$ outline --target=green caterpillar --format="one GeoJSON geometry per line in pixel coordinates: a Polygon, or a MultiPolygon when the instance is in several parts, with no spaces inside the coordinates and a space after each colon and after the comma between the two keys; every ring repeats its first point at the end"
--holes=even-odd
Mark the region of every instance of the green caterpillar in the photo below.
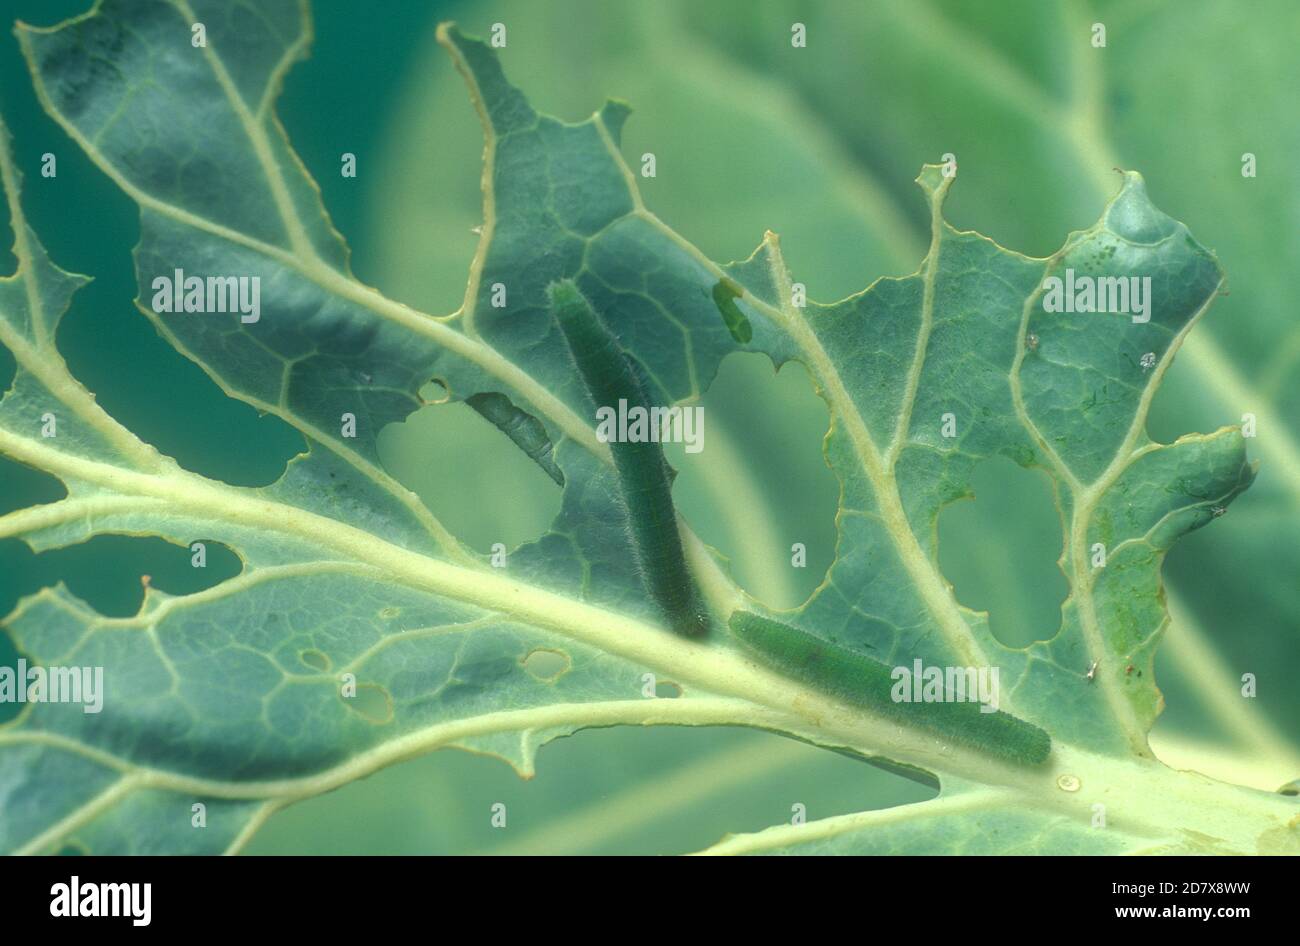
{"type": "Polygon", "coordinates": [[[1050,755],[1051,741],[1046,731],[1004,712],[983,712],[976,702],[897,702],[890,693],[896,682],[892,668],[882,662],[824,641],[792,626],[745,611],[735,611],[728,624],[738,638],[782,672],[803,681],[843,701],[857,705],[899,723],[918,727],[954,742],[1015,763],[1030,765],[1041,764],[1050,755]]]}
{"type": "MultiPolygon", "coordinates": [[[[676,632],[694,637],[708,632],[710,620],[688,568],[672,500],[669,468],[658,442],[621,442],[610,445],[626,510],[633,548],[646,592],[659,607],[668,625],[676,632]]],[[[642,386],[618,342],[570,279],[549,286],[550,306],[589,393],[597,406],[614,406],[625,399],[629,407],[649,408],[642,386]]]]}

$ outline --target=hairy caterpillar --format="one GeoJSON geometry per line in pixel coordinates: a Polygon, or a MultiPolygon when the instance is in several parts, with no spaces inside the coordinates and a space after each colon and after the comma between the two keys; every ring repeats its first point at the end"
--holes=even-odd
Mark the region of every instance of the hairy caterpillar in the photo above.
{"type": "MultiPolygon", "coordinates": [[[[656,602],[669,626],[676,632],[696,637],[709,629],[709,617],[688,569],[672,499],[669,469],[658,441],[611,443],[613,458],[626,510],[633,548],[646,592],[656,602]]],[[[644,390],[618,342],[570,279],[549,286],[550,306],[595,405],[617,405],[622,398],[632,407],[649,408],[644,390]]]]}
{"type": "Polygon", "coordinates": [[[824,641],[792,626],[745,611],[735,611],[728,623],[735,636],[782,672],[799,679],[835,697],[864,708],[902,724],[915,726],[960,744],[1012,762],[1031,765],[1043,762],[1050,754],[1051,742],[1046,731],[1002,711],[983,712],[975,702],[896,702],[890,694],[895,682],[892,668],[882,662],[824,641]]]}

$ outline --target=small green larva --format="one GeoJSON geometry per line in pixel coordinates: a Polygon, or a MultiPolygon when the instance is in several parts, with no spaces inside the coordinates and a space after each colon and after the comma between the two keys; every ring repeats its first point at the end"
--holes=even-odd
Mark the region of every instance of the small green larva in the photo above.
{"type": "MultiPolygon", "coordinates": [[[[694,637],[708,632],[710,620],[687,565],[672,498],[668,465],[659,442],[621,442],[610,444],[627,516],[630,535],[646,594],[658,605],[668,625],[677,632],[694,637]]],[[[649,408],[644,390],[618,342],[571,279],[550,285],[549,293],[552,312],[562,332],[590,396],[597,406],[618,404],[622,398],[631,407],[649,408]]]]}
{"type": "Polygon", "coordinates": [[[712,287],[712,297],[730,333],[736,341],[744,345],[752,340],[753,333],[751,323],[734,301],[741,297],[744,291],[736,282],[724,276],[712,287]]]}
{"type": "Polygon", "coordinates": [[[895,682],[892,668],[882,662],[828,642],[792,626],[750,612],[736,611],[730,616],[729,627],[739,639],[779,671],[807,683],[840,700],[863,707],[900,724],[914,726],[957,743],[1015,763],[1030,765],[1041,764],[1050,755],[1051,741],[1046,731],[1002,711],[983,712],[977,702],[896,702],[890,694],[895,682]]]}

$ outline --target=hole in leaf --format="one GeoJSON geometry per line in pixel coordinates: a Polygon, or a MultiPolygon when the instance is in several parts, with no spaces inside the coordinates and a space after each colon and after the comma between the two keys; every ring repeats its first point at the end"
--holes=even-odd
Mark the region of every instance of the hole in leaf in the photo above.
{"type": "Polygon", "coordinates": [[[1047,476],[1040,471],[1027,469],[999,456],[983,462],[973,471],[972,484],[976,499],[951,504],[939,516],[939,558],[943,575],[953,583],[958,600],[967,607],[988,612],[991,632],[1006,646],[1020,647],[1055,636],[1060,626],[1062,605],[1069,587],[1057,564],[1062,548],[1061,524],[1047,476]]]}
{"type": "Polygon", "coordinates": [[[329,656],[318,650],[310,649],[300,652],[299,657],[303,664],[318,672],[328,672],[332,664],[329,656]]]}
{"type": "MultiPolygon", "coordinates": [[[[23,656],[16,646],[8,631],[0,627],[0,667],[10,668],[16,675],[19,658],[23,656]]],[[[25,705],[14,700],[0,701],[0,726],[19,716],[25,705]]],[[[7,613],[9,609],[5,608],[3,612],[7,613]]]]}
{"type": "Polygon", "coordinates": [[[535,649],[524,658],[523,665],[526,672],[536,679],[545,682],[554,682],[571,668],[572,662],[568,655],[560,651],[548,649],[535,649]]]}
{"type": "MultiPolygon", "coordinates": [[[[0,494],[0,515],[26,507],[54,502],[66,497],[67,491],[59,480],[51,475],[5,458],[0,458],[0,481],[5,485],[0,494]]],[[[6,351],[0,347],[0,352],[6,351]]]]}
{"type": "Polygon", "coordinates": [[[0,248],[0,278],[7,278],[15,274],[18,266],[17,258],[13,251],[14,233],[10,211],[9,201],[0,201],[0,248]]]}
{"type": "Polygon", "coordinates": [[[761,354],[736,353],[727,357],[702,401],[705,421],[701,451],[687,454],[682,444],[665,444],[667,459],[678,472],[673,489],[674,503],[702,540],[728,557],[733,576],[746,591],[772,608],[789,608],[802,603],[820,583],[834,556],[838,483],[823,458],[823,442],[829,421],[826,405],[815,393],[805,368],[793,361],[774,374],[771,361],[761,354]]]}
{"type": "Polygon", "coordinates": [[[385,465],[395,478],[415,492],[451,532],[478,552],[489,553],[495,543],[503,543],[509,550],[544,533],[560,510],[561,489],[543,469],[501,431],[467,404],[457,402],[419,409],[404,422],[388,425],[379,436],[379,451],[385,465]]]}
{"type": "Polygon", "coordinates": [[[449,385],[444,379],[435,377],[419,389],[418,395],[425,405],[437,405],[447,403],[451,398],[451,391],[449,385]]]}
{"type": "Polygon", "coordinates": [[[679,684],[671,681],[656,681],[656,697],[662,699],[675,699],[682,696],[683,690],[679,684]]]}
{"type": "Polygon", "coordinates": [[[385,687],[374,684],[359,684],[353,697],[341,697],[348,708],[372,723],[387,723],[393,719],[393,705],[391,696],[385,687]]]}
{"type": "Polygon", "coordinates": [[[287,422],[226,395],[199,365],[180,355],[143,317],[102,318],[137,290],[134,283],[115,292],[108,276],[79,290],[69,314],[59,323],[58,344],[74,376],[90,390],[109,414],[144,440],[175,459],[183,468],[239,486],[264,486],[279,480],[289,460],[304,450],[304,436],[287,422]]]}
{"type": "MultiPolygon", "coordinates": [[[[0,392],[6,392],[12,387],[16,374],[16,362],[12,354],[7,348],[0,346],[0,392]]],[[[12,273],[12,268],[4,270],[12,273]]]]}
{"type": "Polygon", "coordinates": [[[7,595],[22,596],[62,580],[73,594],[107,617],[124,617],[137,614],[144,595],[144,576],[148,576],[148,585],[174,595],[184,595],[207,589],[242,572],[242,563],[230,548],[203,538],[205,567],[194,567],[195,551],[158,538],[102,534],[80,544],[34,555],[20,543],[0,543],[0,562],[7,579],[0,601],[0,614],[13,605],[7,595]]]}

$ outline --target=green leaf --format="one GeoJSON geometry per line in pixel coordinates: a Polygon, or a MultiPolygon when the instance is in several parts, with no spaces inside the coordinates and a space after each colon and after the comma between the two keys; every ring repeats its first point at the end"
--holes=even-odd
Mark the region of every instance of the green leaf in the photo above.
{"type": "Polygon", "coordinates": [[[439,318],[392,301],[351,277],[345,248],[271,109],[284,71],[305,50],[311,27],[299,3],[209,4],[104,0],[89,14],[48,31],[23,27],[18,34],[43,104],[90,158],[141,206],[140,309],[230,395],[283,418],[309,446],[269,488],[234,487],[186,471],[115,423],[70,375],[54,347],[54,326],[80,280],[55,269],[24,222],[8,148],[0,152],[20,265],[0,296],[0,337],[19,367],[0,408],[0,453],[60,478],[68,498],[0,517],[0,533],[48,549],[110,532],[227,544],[244,563],[239,576],[189,596],[149,589],[137,616],[106,619],[60,586],[24,599],[4,623],[21,652],[34,664],[104,667],[104,712],[33,702],[0,731],[0,849],[38,853],[70,846],[93,852],[238,850],[271,812],[424,751],[451,745],[499,755],[528,775],[540,744],[585,727],[630,724],[742,725],[771,730],[938,780],[938,800],[729,840],[720,850],[963,851],[997,833],[1002,850],[1103,853],[1166,850],[1277,852],[1297,847],[1294,801],[1171,770],[1152,759],[1145,736],[1160,703],[1150,659],[1166,622],[1158,568],[1171,541],[1218,516],[1253,476],[1237,428],[1158,445],[1144,434],[1149,403],[1183,339],[1215,296],[1222,278],[1215,258],[1148,201],[1141,177],[1130,171],[1099,223],[1044,260],[1019,255],[945,223],[941,209],[953,180],[931,165],[918,178],[930,212],[930,250],[915,276],[884,280],[833,305],[798,305],[774,234],[746,261],[721,267],[647,209],[617,148],[628,107],[610,102],[586,121],[568,125],[534,111],[485,45],[445,26],[439,36],[466,80],[487,132],[485,222],[463,305],[439,318]],[[701,643],[671,633],[642,589],[610,448],[593,434],[594,402],[548,309],[547,288],[571,278],[632,358],[654,404],[699,398],[728,354],[744,349],[804,363],[832,413],[826,458],[842,484],[837,560],[816,596],[783,619],[843,650],[891,663],[1001,668],[1003,708],[1051,735],[1052,756],[1032,772],[828,692],[780,666],[759,666],[720,628],[737,607],[759,611],[687,529],[686,558],[717,629],[701,643]],[[461,545],[378,461],[377,434],[421,405],[420,389],[431,380],[473,404],[563,484],[563,507],[551,530],[496,568],[461,545]],[[976,462],[998,454],[1045,471],[1057,495],[1068,538],[1060,561],[1072,588],[1058,633],[1023,650],[1000,645],[981,614],[959,606],[938,566],[934,524],[940,508],[965,494],[976,462]],[[1043,279],[1069,268],[1094,276],[1151,276],[1151,318],[1043,312],[1043,279]],[[260,277],[263,316],[153,312],[153,279],[179,271],[260,277]],[[679,699],[647,697],[647,673],[681,688],[679,699]],[[1098,802],[1109,808],[1116,831],[1091,830],[1098,802]],[[190,47],[189,24],[206,20],[208,46],[190,47]],[[538,651],[562,658],[559,674],[532,666],[538,651]],[[1109,550],[1104,569],[1090,566],[1095,542],[1109,550]],[[208,828],[192,828],[194,805],[206,805],[208,828]],[[58,416],[57,436],[40,435],[45,414],[58,416]]]}
{"type": "MultiPolygon", "coordinates": [[[[624,12],[599,2],[580,5],[591,34],[573,32],[528,3],[500,3],[491,15],[536,40],[509,51],[516,68],[545,79],[548,105],[572,115],[596,86],[653,106],[628,128],[628,160],[654,150],[661,170],[658,180],[641,182],[652,208],[715,258],[741,255],[751,234],[766,226],[782,233],[790,261],[802,280],[828,298],[854,290],[876,274],[910,270],[928,223],[911,185],[920,156],[955,152],[963,180],[945,211],[958,228],[973,227],[1009,246],[1048,254],[1114,193],[1116,166],[1142,168],[1159,200],[1211,244],[1232,278],[1210,319],[1191,335],[1151,404],[1150,428],[1159,441],[1255,416],[1260,436],[1250,444],[1263,465],[1250,495],[1206,535],[1179,545],[1164,567],[1174,627],[1158,665],[1174,703],[1153,734],[1171,761],[1272,789],[1300,772],[1297,692],[1286,683],[1294,668],[1296,613],[1300,548],[1289,538],[1300,525],[1299,335],[1293,324],[1299,207],[1284,159],[1296,140],[1290,89],[1300,77],[1288,40],[1300,25],[1300,9],[1284,0],[1269,0],[1245,20],[1230,5],[1014,0],[989,13],[952,0],[816,8],[788,0],[753,3],[664,3],[628,31],[624,12]],[[771,39],[770,25],[806,22],[812,42],[806,57],[771,39]],[[1222,55],[1228,35],[1239,37],[1228,72],[1203,70],[1198,64],[1222,55]],[[1264,684],[1258,699],[1240,698],[1240,674],[1248,670],[1264,684]],[[1110,48],[1091,47],[1091,24],[1100,21],[1109,29],[1110,48]],[[1245,151],[1262,162],[1254,179],[1240,173],[1245,151]],[[1177,146],[1191,135],[1186,116],[1194,115],[1195,148],[1177,146]],[[727,213],[718,213],[717,192],[725,181],[727,213]],[[1189,746],[1189,731],[1215,742],[1189,746]]],[[[430,187],[429,174],[460,162],[456,136],[431,136],[419,115],[448,115],[460,89],[423,77],[410,85],[385,160],[392,186],[374,216],[388,221],[430,187]]],[[[1017,617],[1041,619],[1059,600],[1041,577],[1013,589],[1002,554],[952,556],[945,563],[961,597],[975,592],[1016,639],[1045,635],[1036,621],[1022,632],[1017,617]]],[[[458,264],[451,228],[472,226],[476,197],[467,174],[446,184],[437,218],[418,213],[401,225],[441,235],[430,249],[439,273],[458,264]]],[[[1016,506],[1016,486],[996,484],[990,466],[978,505],[962,508],[963,530],[942,519],[945,535],[997,530],[1007,524],[989,505],[1016,506]]],[[[383,242],[385,279],[417,299],[432,291],[408,279],[410,238],[399,232],[383,242]]]]}

